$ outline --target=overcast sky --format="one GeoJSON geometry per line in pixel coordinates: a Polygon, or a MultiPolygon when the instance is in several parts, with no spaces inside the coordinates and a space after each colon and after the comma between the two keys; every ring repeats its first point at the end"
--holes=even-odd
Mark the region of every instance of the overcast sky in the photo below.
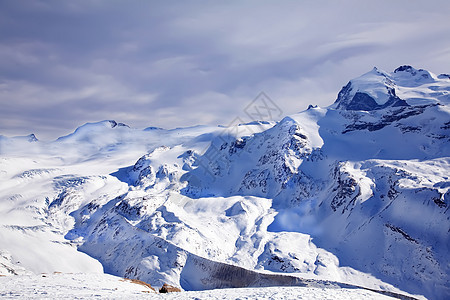
{"type": "Polygon", "coordinates": [[[200,124],[228,124],[236,117],[244,117],[243,110],[262,90],[288,115],[304,110],[310,103],[328,107],[334,100],[340,88],[353,78],[371,70],[375,66],[389,72],[404,63],[436,73],[450,73],[450,1],[360,1],[136,1],[93,0],[89,1],[40,1],[0,0],[0,134],[9,136],[35,133],[39,139],[49,140],[68,133],[83,123],[111,119],[139,128],[154,126],[170,128],[200,124]]]}

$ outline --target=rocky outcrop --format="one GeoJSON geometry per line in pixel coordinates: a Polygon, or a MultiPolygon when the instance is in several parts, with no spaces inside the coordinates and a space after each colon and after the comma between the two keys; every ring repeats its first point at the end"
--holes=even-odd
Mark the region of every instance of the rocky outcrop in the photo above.
{"type": "Polygon", "coordinates": [[[164,283],[162,287],[159,289],[159,293],[166,293],[179,292],[183,291],[179,288],[175,287],[168,284],[164,283]]]}

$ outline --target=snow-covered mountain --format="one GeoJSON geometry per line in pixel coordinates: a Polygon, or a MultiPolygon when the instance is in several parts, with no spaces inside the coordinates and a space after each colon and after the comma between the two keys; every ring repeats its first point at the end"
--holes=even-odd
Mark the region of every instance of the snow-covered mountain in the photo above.
{"type": "Polygon", "coordinates": [[[450,214],[448,209],[450,194],[450,76],[402,66],[390,73],[375,69],[351,81],[339,92],[336,102],[327,108],[314,107],[276,122],[252,122],[227,128],[202,126],[169,130],[159,128],[135,129],[114,121],[85,124],[71,134],[51,142],[40,141],[34,136],[12,138],[0,137],[0,274],[28,274],[44,272],[101,272],[142,280],[158,287],[166,283],[188,290],[234,287],[284,285],[312,285],[345,283],[372,289],[444,299],[449,297],[450,214]]]}

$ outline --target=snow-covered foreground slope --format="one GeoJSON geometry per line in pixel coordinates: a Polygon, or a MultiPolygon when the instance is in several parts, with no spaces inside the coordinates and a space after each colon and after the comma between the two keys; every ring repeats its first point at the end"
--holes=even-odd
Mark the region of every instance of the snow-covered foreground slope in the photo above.
{"type": "MultiPolygon", "coordinates": [[[[200,126],[170,130],[152,128],[137,130],[113,121],[85,124],[73,133],[52,142],[38,141],[35,136],[8,138],[0,136],[0,274],[30,276],[41,273],[64,272],[91,274],[109,274],[142,280],[158,287],[166,283],[188,290],[283,285],[304,285],[306,279],[331,281],[378,290],[423,295],[437,300],[450,297],[449,267],[450,125],[450,77],[402,66],[390,74],[376,69],[350,82],[341,90],[335,103],[327,108],[315,107],[277,122],[254,122],[225,128],[200,126]]],[[[338,290],[322,290],[314,286],[291,290],[307,297],[307,290],[321,299],[338,290]]],[[[251,293],[272,293],[270,288],[251,293]]],[[[34,280],[38,277],[15,277],[34,280]]]]}
{"type": "Polygon", "coordinates": [[[106,274],[56,274],[26,275],[11,277],[0,277],[0,298],[5,299],[90,299],[96,298],[107,299],[331,299],[387,299],[397,299],[390,296],[363,289],[332,287],[278,287],[226,289],[165,294],[157,294],[149,288],[141,284],[106,274]]]}
{"type": "Polygon", "coordinates": [[[104,274],[68,273],[63,274],[57,273],[53,274],[25,275],[0,277],[0,298],[5,299],[74,299],[113,298],[117,299],[132,298],[136,299],[144,297],[149,294],[155,297],[155,291],[146,286],[115,276],[104,274]]]}

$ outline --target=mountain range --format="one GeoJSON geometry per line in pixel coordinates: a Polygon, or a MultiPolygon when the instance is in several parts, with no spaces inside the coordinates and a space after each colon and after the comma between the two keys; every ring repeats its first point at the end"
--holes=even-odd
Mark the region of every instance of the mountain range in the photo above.
{"type": "Polygon", "coordinates": [[[104,273],[141,280],[158,287],[165,283],[187,290],[284,285],[302,286],[315,284],[346,285],[414,297],[445,299],[449,297],[450,211],[450,75],[439,75],[409,66],[402,66],[389,73],[376,68],[344,85],[333,104],[324,108],[314,106],[278,121],[261,120],[230,126],[199,126],[167,130],[160,128],[135,129],[113,120],[85,124],[70,134],[53,141],[39,141],[34,134],[22,137],[0,137],[0,275],[38,274],[44,272],[104,273]]]}

